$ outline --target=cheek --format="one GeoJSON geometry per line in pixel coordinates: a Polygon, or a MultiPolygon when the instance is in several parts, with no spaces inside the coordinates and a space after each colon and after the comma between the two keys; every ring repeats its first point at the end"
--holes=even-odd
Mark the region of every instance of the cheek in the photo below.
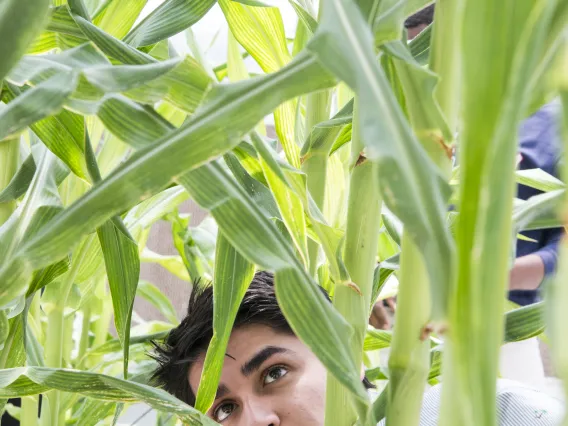
{"type": "Polygon", "coordinates": [[[287,424],[311,426],[320,426],[324,424],[325,404],[326,370],[320,365],[315,365],[302,375],[285,397],[279,400],[283,405],[280,410],[287,424]]]}

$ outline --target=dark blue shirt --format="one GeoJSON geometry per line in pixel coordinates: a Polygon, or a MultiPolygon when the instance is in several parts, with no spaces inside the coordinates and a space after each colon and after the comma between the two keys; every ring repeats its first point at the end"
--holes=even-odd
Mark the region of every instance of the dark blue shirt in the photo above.
{"type": "MultiPolygon", "coordinates": [[[[558,124],[559,102],[554,102],[544,106],[534,114],[522,122],[519,133],[519,141],[520,153],[522,157],[519,168],[523,170],[538,168],[554,176],[558,176],[558,166],[560,155],[560,133],[558,124]]],[[[535,230],[523,232],[524,235],[537,242],[517,240],[516,253],[517,257],[533,254],[539,255],[544,264],[545,274],[551,274],[556,270],[558,244],[563,234],[563,228],[535,230]]],[[[509,299],[520,305],[528,305],[539,300],[539,290],[515,290],[509,292],[509,299]]],[[[540,193],[541,191],[519,184],[517,197],[524,200],[540,193]]]]}

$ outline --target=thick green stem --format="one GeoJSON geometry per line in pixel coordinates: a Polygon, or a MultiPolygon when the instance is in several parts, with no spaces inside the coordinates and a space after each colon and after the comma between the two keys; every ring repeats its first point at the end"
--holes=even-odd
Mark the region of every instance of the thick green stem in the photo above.
{"type": "Polygon", "coordinates": [[[20,426],[36,426],[38,423],[38,409],[39,407],[38,396],[30,396],[28,397],[24,397],[22,398],[20,426]]]}
{"type": "MultiPolygon", "coordinates": [[[[82,245],[77,249],[75,256],[73,256],[72,264],[70,269],[63,279],[58,300],[62,302],[55,305],[53,309],[48,315],[48,325],[46,341],[46,366],[54,368],[61,368],[63,360],[65,338],[67,334],[65,328],[65,315],[64,313],[70,291],[84,256],[89,245],[85,240],[82,245]]],[[[59,425],[60,417],[61,391],[52,391],[49,395],[50,418],[45,417],[41,420],[48,421],[50,426],[59,425]]],[[[93,235],[87,238],[94,238],[93,235]]]]}
{"type": "MultiPolygon", "coordinates": [[[[324,205],[326,180],[329,151],[317,152],[310,155],[302,162],[302,169],[307,177],[307,185],[309,192],[317,205],[322,211],[324,205]]],[[[329,118],[329,106],[330,95],[329,91],[325,90],[307,95],[306,134],[309,135],[315,125],[329,118]]],[[[309,239],[308,244],[309,270],[311,276],[315,277],[317,272],[317,261],[319,250],[319,244],[309,239]]]]}
{"type": "MultiPolygon", "coordinates": [[[[18,169],[19,155],[19,138],[14,138],[3,141],[0,141],[0,192],[7,186],[18,169]]],[[[10,216],[15,209],[16,205],[15,201],[12,201],[4,203],[0,203],[0,225],[2,225],[10,216]]]]}
{"type": "Polygon", "coordinates": [[[389,402],[387,410],[387,426],[411,426],[419,424],[420,412],[423,394],[429,370],[429,340],[426,327],[431,313],[430,294],[428,275],[422,255],[408,234],[404,233],[402,239],[400,267],[398,300],[395,320],[395,327],[388,364],[390,376],[389,387],[389,402]]]}
{"type": "MultiPolygon", "coordinates": [[[[344,262],[351,279],[351,283],[337,283],[333,304],[355,331],[351,343],[352,355],[356,365],[362,365],[363,343],[368,321],[374,269],[378,247],[381,200],[379,191],[377,166],[361,157],[361,145],[357,114],[354,110],[354,130],[352,144],[352,156],[357,158],[351,177],[348,207],[344,262]]],[[[349,394],[329,373],[326,398],[326,426],[343,426],[354,424],[357,418],[355,408],[350,402],[349,394]]]]}

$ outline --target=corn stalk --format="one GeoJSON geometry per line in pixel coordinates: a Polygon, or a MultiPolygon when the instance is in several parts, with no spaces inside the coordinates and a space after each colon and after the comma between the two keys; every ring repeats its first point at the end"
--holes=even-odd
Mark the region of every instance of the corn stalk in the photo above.
{"type": "MultiPolygon", "coordinates": [[[[350,277],[350,282],[337,282],[335,288],[334,305],[353,328],[354,333],[350,343],[352,356],[356,365],[362,365],[362,350],[371,299],[373,275],[377,254],[381,204],[382,204],[377,176],[377,165],[365,159],[359,124],[357,98],[355,98],[353,117],[353,132],[351,144],[351,173],[348,203],[344,258],[345,267],[350,277]]],[[[326,401],[326,425],[342,424],[349,425],[353,424],[357,418],[356,408],[343,387],[336,381],[332,375],[328,374],[326,401]]]]}

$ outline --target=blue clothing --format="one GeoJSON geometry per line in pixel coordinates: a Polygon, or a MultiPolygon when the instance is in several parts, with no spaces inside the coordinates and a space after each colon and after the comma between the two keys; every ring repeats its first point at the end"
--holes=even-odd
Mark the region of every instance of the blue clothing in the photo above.
{"type": "MultiPolygon", "coordinates": [[[[559,103],[554,102],[544,106],[520,125],[519,140],[520,153],[522,157],[519,168],[523,170],[538,168],[554,176],[558,176],[558,166],[560,155],[560,133],[558,123],[559,103]]],[[[516,251],[517,257],[533,254],[539,255],[544,264],[545,274],[552,274],[556,268],[558,243],[563,233],[563,227],[522,232],[525,236],[537,242],[517,240],[516,251]]],[[[509,292],[509,299],[520,305],[527,305],[538,301],[539,295],[539,290],[515,290],[509,292]]],[[[541,191],[519,184],[517,197],[524,200],[540,193],[541,191]]]]}

